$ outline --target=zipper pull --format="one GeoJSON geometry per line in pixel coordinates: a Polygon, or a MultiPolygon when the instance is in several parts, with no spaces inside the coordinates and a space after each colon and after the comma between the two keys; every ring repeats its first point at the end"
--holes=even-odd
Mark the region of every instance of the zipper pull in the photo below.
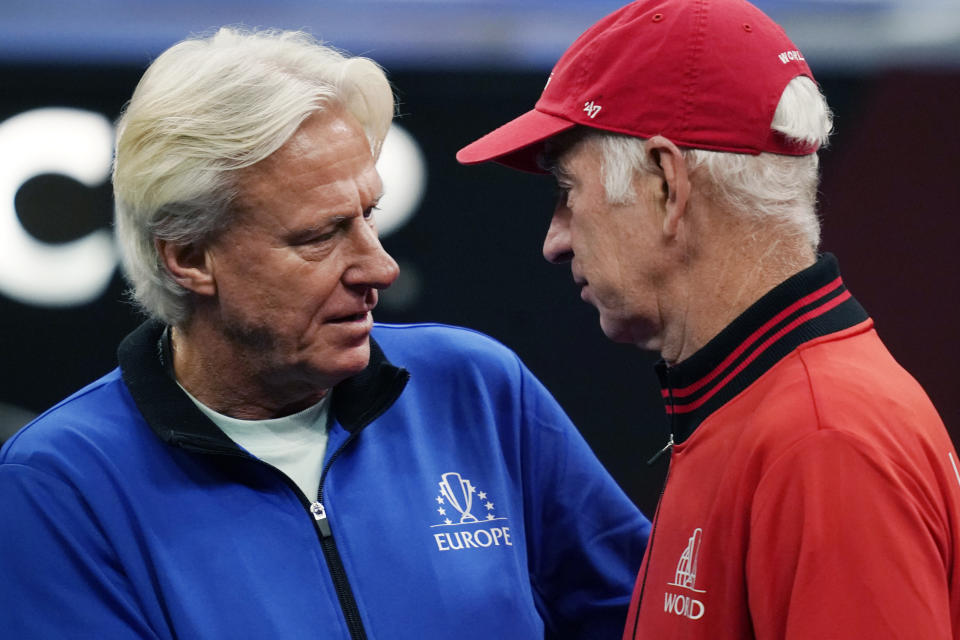
{"type": "Polygon", "coordinates": [[[672,448],[674,444],[674,440],[673,433],[671,432],[667,443],[662,449],[657,452],[647,461],[647,465],[653,465],[661,456],[672,448]]]}
{"type": "Polygon", "coordinates": [[[327,517],[324,506],[319,502],[315,502],[310,505],[310,511],[316,522],[317,527],[324,538],[330,537],[332,533],[327,517]]]}

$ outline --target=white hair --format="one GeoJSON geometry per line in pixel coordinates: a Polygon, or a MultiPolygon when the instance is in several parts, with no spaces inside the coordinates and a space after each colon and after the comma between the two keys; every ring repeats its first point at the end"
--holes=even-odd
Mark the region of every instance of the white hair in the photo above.
{"type": "Polygon", "coordinates": [[[394,106],[391,88],[382,69],[369,59],[346,56],[302,32],[271,30],[252,31],[225,26],[212,35],[187,39],[166,50],[146,70],[119,120],[113,178],[116,213],[116,235],[133,298],[148,315],[175,326],[189,318],[191,308],[188,292],[171,277],[158,254],[155,241],[160,239],[179,244],[204,243],[230,224],[231,207],[238,193],[238,170],[254,165],[280,148],[312,113],[339,105],[359,121],[375,158],[392,121],[394,106]]]}
{"type": "MultiPolygon", "coordinates": [[[[800,156],[791,156],[768,153],[753,155],[688,148],[682,150],[693,183],[703,190],[717,206],[730,213],[751,217],[754,221],[779,223],[786,233],[799,237],[815,249],[819,245],[820,227],[815,205],[818,181],[818,156],[815,152],[800,156]]],[[[832,118],[824,98],[816,84],[805,76],[798,76],[787,85],[778,104],[771,127],[789,140],[809,146],[825,146],[832,128],[832,118]]],[[[602,176],[607,198],[613,204],[626,204],[634,201],[633,179],[637,173],[648,173],[658,170],[646,152],[644,139],[590,129],[582,140],[599,145],[603,159],[602,176]]]]}

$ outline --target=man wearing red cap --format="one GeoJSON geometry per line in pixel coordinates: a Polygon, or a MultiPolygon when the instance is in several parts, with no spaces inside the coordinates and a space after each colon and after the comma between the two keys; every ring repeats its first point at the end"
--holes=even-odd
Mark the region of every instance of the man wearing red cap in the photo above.
{"type": "Polygon", "coordinates": [[[672,433],[662,453],[670,452],[670,470],[633,598],[623,638],[960,638],[960,476],[956,452],[939,416],[916,381],[894,361],[874,331],[872,321],[846,288],[833,255],[818,254],[817,153],[832,128],[829,111],[801,52],[769,18],[744,0],[640,0],[620,9],[588,29],[559,60],[535,108],[458,152],[464,164],[493,160],[516,169],[554,174],[561,191],[542,250],[549,262],[569,263],[583,300],[598,308],[601,327],[608,338],[661,352],[658,370],[672,433]]]}

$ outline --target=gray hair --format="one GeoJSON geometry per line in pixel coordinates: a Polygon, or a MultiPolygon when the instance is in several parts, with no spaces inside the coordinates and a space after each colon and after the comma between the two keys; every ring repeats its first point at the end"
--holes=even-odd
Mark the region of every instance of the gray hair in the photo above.
{"type": "MultiPolygon", "coordinates": [[[[758,222],[780,224],[785,233],[800,238],[815,249],[819,244],[820,226],[816,211],[816,197],[818,182],[818,155],[788,156],[769,153],[754,155],[695,149],[682,149],[693,183],[701,188],[717,206],[733,214],[747,216],[758,222]]],[[[797,76],[786,86],[778,105],[770,127],[790,140],[807,145],[825,146],[832,128],[832,117],[826,102],[817,85],[805,76],[797,76]]],[[[644,139],[589,129],[582,140],[599,146],[603,158],[602,175],[607,198],[611,204],[626,204],[634,201],[633,177],[637,174],[649,173],[658,170],[645,152],[644,139]]]]}
{"type": "Polygon", "coordinates": [[[304,32],[271,30],[251,31],[225,26],[212,35],[186,39],[162,53],[146,70],[118,122],[113,181],[116,212],[116,235],[132,297],[148,315],[175,326],[189,318],[191,307],[187,290],[172,279],[156,249],[156,239],[182,244],[208,242],[229,224],[232,205],[238,194],[238,171],[261,161],[280,148],[312,113],[337,105],[355,117],[363,129],[375,159],[392,121],[394,106],[391,88],[382,69],[368,58],[350,57],[322,44],[304,32]]]}

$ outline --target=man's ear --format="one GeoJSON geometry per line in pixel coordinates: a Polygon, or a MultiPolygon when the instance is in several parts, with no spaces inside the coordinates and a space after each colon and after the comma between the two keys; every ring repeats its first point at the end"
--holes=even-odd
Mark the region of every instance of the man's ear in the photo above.
{"type": "Polygon", "coordinates": [[[655,136],[646,141],[646,153],[661,168],[665,201],[665,213],[663,223],[663,230],[665,234],[672,237],[677,234],[679,224],[685,213],[690,191],[690,183],[686,165],[682,153],[676,145],[662,136],[655,136]]]}
{"type": "Polygon", "coordinates": [[[216,284],[207,251],[198,245],[191,244],[183,245],[160,239],[155,239],[155,245],[159,256],[168,271],[176,282],[185,288],[199,295],[213,296],[216,292],[216,284]]]}

